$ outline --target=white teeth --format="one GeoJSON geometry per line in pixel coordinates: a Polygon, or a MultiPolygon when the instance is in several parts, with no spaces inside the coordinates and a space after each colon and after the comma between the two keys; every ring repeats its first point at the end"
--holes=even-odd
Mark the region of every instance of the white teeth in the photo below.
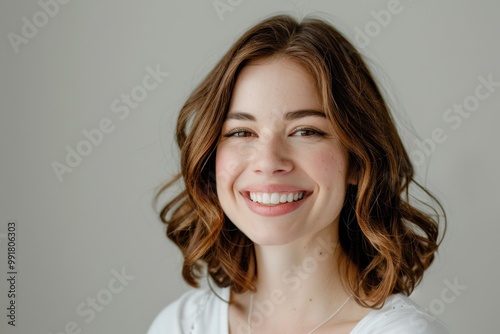
{"type": "Polygon", "coordinates": [[[304,192],[290,193],[260,193],[250,192],[250,199],[255,202],[267,205],[276,205],[282,203],[291,202],[299,200],[304,197],[304,192]]]}
{"type": "Polygon", "coordinates": [[[271,196],[271,204],[278,204],[280,201],[279,202],[280,196],[278,193],[273,193],[271,196]]]}
{"type": "Polygon", "coordinates": [[[266,193],[265,192],[262,196],[262,203],[266,204],[270,204],[270,194],[266,193]]]}
{"type": "Polygon", "coordinates": [[[287,202],[287,196],[286,194],[282,194],[280,197],[280,203],[284,203],[287,202]]]}

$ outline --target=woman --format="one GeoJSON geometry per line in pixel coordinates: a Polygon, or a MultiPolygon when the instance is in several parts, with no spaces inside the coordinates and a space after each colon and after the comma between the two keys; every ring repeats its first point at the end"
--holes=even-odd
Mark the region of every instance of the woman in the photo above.
{"type": "Polygon", "coordinates": [[[412,165],[400,139],[387,106],[372,76],[357,50],[333,27],[319,19],[305,19],[300,23],[288,16],[281,15],[264,20],[243,34],[191,95],[181,110],[177,126],[177,139],[181,152],[181,173],[164,187],[163,191],[182,178],[186,188],[165,206],[160,215],[167,226],[167,235],[181,250],[184,256],[183,277],[194,288],[207,272],[211,289],[195,289],[185,294],[159,314],[149,330],[150,334],[179,333],[447,333],[446,329],[435,319],[421,311],[408,297],[432,262],[438,246],[438,212],[427,213],[410,204],[409,188],[416,185],[412,165]]]}

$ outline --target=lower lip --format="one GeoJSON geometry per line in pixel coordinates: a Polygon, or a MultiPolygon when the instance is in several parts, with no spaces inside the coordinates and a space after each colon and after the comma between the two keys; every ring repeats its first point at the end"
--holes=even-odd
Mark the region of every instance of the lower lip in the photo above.
{"type": "Polygon", "coordinates": [[[300,200],[292,202],[281,203],[281,204],[270,206],[251,201],[248,197],[244,196],[247,205],[251,211],[259,215],[264,216],[277,216],[284,215],[293,211],[300,207],[303,203],[306,198],[305,196],[300,200]]]}

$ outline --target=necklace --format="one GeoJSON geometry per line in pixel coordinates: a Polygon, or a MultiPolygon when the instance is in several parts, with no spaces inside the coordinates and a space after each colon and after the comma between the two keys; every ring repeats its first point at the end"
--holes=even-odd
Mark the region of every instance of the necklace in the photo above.
{"type": "MultiPolygon", "coordinates": [[[[347,304],[350,299],[352,295],[351,294],[335,312],[334,312],[326,319],[312,330],[307,333],[311,334],[325,324],[341,311],[346,304],[347,304]]],[[[253,308],[253,301],[254,295],[252,292],[250,299],[250,305],[248,317],[247,322],[247,330],[249,334],[251,333],[251,328],[250,324],[253,308]]]]}

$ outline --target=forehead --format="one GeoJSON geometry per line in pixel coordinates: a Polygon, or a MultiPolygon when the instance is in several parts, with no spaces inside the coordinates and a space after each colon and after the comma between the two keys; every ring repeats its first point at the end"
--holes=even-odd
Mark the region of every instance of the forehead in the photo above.
{"type": "Polygon", "coordinates": [[[295,61],[285,58],[271,58],[248,63],[240,72],[237,78],[232,94],[229,108],[229,112],[235,110],[249,112],[259,112],[266,111],[283,112],[286,110],[309,109],[321,109],[320,97],[313,78],[306,68],[295,61]]]}

